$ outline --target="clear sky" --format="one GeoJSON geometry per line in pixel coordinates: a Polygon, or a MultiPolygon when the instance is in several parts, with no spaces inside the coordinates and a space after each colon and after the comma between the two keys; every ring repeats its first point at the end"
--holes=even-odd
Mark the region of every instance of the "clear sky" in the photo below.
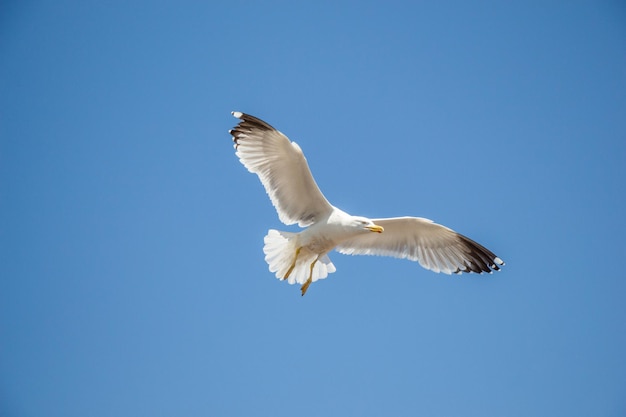
{"type": "Polygon", "coordinates": [[[622,416],[626,415],[626,246],[626,6],[620,1],[429,2],[373,1],[258,2],[90,1],[3,1],[0,11],[0,411],[1,417],[168,416],[622,416]],[[276,280],[264,261],[263,238],[268,229],[298,230],[281,224],[261,185],[236,159],[228,130],[234,126],[233,109],[261,117],[300,144],[322,191],[333,204],[353,214],[377,217],[412,215],[430,218],[477,240],[508,262],[501,272],[490,275],[449,276],[430,272],[407,260],[329,254],[338,271],[312,286],[304,298],[297,287],[276,280]]]}

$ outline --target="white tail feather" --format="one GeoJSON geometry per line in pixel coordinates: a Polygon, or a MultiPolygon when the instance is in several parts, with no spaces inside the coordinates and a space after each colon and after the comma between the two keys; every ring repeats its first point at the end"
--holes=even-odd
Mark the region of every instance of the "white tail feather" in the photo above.
{"type": "MultiPolygon", "coordinates": [[[[269,266],[269,270],[274,273],[278,279],[284,279],[293,264],[298,246],[298,234],[270,229],[264,239],[265,246],[264,247],[265,259],[269,266]]],[[[313,282],[327,277],[328,274],[335,272],[336,268],[325,253],[321,255],[302,248],[298,254],[295,266],[287,279],[290,284],[304,284],[307,280],[311,272],[310,267],[313,262],[315,262],[311,276],[313,282]]]]}

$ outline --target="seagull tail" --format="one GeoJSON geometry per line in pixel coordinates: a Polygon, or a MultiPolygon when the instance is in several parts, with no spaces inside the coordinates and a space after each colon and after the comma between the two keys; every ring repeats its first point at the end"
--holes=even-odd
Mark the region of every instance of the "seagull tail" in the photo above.
{"type": "Polygon", "coordinates": [[[264,247],[265,259],[269,266],[269,270],[274,273],[277,278],[281,280],[287,279],[290,284],[304,284],[311,275],[311,282],[326,278],[329,273],[335,272],[335,267],[326,254],[320,255],[311,252],[303,248],[298,248],[298,234],[270,229],[264,239],[264,247]]]}

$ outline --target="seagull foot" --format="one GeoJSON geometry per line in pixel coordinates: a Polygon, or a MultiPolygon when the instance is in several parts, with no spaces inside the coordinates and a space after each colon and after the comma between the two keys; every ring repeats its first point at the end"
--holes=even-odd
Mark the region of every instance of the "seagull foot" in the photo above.
{"type": "Polygon", "coordinates": [[[312,282],[312,279],[310,278],[302,285],[301,290],[301,295],[304,296],[308,288],[312,282]]]}
{"type": "Polygon", "coordinates": [[[296,251],[294,259],[290,267],[287,272],[283,278],[283,280],[285,280],[289,277],[296,265],[297,259],[300,252],[302,248],[300,247],[296,249],[296,251]]]}
{"type": "Polygon", "coordinates": [[[310,272],[309,277],[306,282],[302,285],[301,289],[302,293],[301,295],[304,296],[308,288],[312,282],[312,274],[314,266],[317,261],[317,258],[310,266],[310,272]]]}

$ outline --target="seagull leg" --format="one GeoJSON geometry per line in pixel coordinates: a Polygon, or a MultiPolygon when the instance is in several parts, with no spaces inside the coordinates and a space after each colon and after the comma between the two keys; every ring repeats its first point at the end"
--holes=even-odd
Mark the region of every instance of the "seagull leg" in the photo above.
{"type": "Polygon", "coordinates": [[[290,267],[284,277],[283,280],[287,279],[289,277],[296,265],[297,258],[302,248],[300,247],[296,249],[296,251],[294,259],[290,267]]]}
{"type": "Polygon", "coordinates": [[[312,282],[312,274],[314,266],[318,259],[316,259],[310,266],[310,274],[308,280],[301,286],[302,296],[304,296],[308,288],[312,282]]]}

